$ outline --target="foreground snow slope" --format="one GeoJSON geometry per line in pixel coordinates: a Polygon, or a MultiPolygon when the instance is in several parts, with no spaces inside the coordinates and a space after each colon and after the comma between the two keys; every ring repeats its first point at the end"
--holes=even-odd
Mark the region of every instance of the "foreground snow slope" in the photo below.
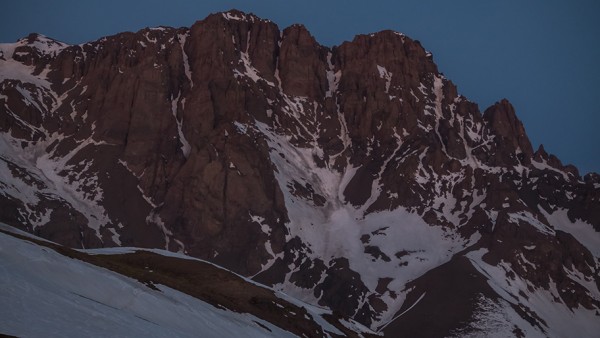
{"type": "Polygon", "coordinates": [[[134,280],[105,269],[63,256],[50,249],[0,233],[0,320],[0,333],[28,337],[121,337],[125,336],[156,337],[289,337],[294,335],[248,314],[241,314],[218,309],[211,305],[165,286],[157,285],[158,292],[134,280]]]}

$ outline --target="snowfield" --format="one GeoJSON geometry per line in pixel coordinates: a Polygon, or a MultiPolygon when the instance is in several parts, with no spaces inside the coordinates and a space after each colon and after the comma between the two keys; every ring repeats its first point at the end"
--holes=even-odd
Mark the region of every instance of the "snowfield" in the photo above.
{"type": "Polygon", "coordinates": [[[4,234],[0,233],[0,318],[0,333],[24,337],[219,337],[293,337],[294,335],[254,316],[219,309],[207,303],[162,285],[155,285],[160,291],[153,290],[135,280],[84,262],[63,256],[48,248],[4,234]]]}

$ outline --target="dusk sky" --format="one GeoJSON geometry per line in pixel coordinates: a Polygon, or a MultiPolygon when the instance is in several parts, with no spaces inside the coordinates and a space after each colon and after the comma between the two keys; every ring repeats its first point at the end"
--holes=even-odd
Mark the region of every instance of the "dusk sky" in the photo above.
{"type": "Polygon", "coordinates": [[[548,152],[556,155],[564,162],[576,165],[582,174],[592,171],[600,173],[600,105],[597,101],[600,91],[600,0],[469,1],[465,0],[445,1],[316,1],[312,0],[298,1],[156,1],[95,0],[89,1],[2,1],[0,16],[0,42],[13,42],[31,32],[37,32],[71,44],[82,43],[124,31],[135,31],[150,26],[188,26],[212,13],[236,8],[273,21],[282,29],[294,23],[303,23],[320,43],[329,46],[337,45],[355,35],[390,29],[404,33],[422,43],[424,47],[432,52],[441,72],[458,86],[459,92],[478,104],[482,110],[502,98],[510,99],[524,124],[535,149],[542,143],[548,152]]]}

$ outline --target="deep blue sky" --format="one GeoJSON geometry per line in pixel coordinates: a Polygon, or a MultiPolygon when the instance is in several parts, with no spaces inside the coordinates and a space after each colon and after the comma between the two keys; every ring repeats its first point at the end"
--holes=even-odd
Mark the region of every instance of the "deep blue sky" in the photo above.
{"type": "Polygon", "coordinates": [[[312,0],[296,1],[271,0],[259,1],[186,1],[182,0],[160,1],[92,0],[88,1],[42,0],[3,1],[0,16],[0,42],[12,42],[32,32],[38,32],[68,43],[81,43],[123,31],[135,31],[148,26],[188,26],[214,12],[236,8],[274,21],[282,28],[294,23],[303,23],[321,44],[332,46],[351,39],[357,34],[393,29],[421,41],[425,48],[432,51],[440,70],[458,86],[460,93],[479,104],[481,110],[505,97],[513,103],[535,148],[542,142],[548,152],[556,154],[563,162],[575,164],[582,173],[593,171],[600,173],[600,103],[596,100],[600,93],[600,1],[596,0],[453,0],[440,0],[316,1],[312,0]]]}

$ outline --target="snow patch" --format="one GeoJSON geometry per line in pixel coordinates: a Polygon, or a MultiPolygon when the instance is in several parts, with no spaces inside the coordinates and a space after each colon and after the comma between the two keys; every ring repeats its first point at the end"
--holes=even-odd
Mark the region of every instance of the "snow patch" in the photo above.
{"type": "MultiPolygon", "coordinates": [[[[266,263],[262,265],[261,270],[257,274],[267,270],[274,264],[277,259],[283,259],[284,255],[284,251],[277,254],[274,253],[270,239],[265,240],[265,250],[271,257],[266,263]]],[[[259,225],[262,232],[269,236],[270,236],[272,230],[270,226],[265,223],[265,219],[260,216],[250,214],[251,221],[259,225]]]]}
{"type": "Polygon", "coordinates": [[[536,218],[535,216],[528,212],[523,211],[518,213],[509,213],[508,215],[510,223],[518,224],[522,221],[536,228],[540,232],[547,235],[554,236],[555,233],[553,229],[536,218]]]}
{"type": "Polygon", "coordinates": [[[338,89],[339,82],[341,78],[341,70],[336,71],[335,73],[334,66],[331,61],[332,57],[332,53],[330,51],[327,56],[327,63],[328,67],[327,72],[328,85],[328,89],[326,93],[326,97],[333,97],[334,93],[336,93],[338,89]]]}
{"type": "Polygon", "coordinates": [[[523,333],[525,337],[540,338],[547,337],[528,322],[519,316],[517,312],[511,307],[509,303],[502,299],[500,299],[495,302],[490,299],[480,295],[477,300],[477,309],[473,315],[472,320],[465,329],[452,332],[449,338],[462,338],[466,337],[473,338],[497,338],[514,337],[516,327],[523,333]]]}
{"type": "Polygon", "coordinates": [[[177,125],[177,129],[180,143],[181,143],[181,149],[183,154],[186,159],[189,157],[191,150],[191,145],[185,137],[183,130],[183,113],[181,121],[177,118],[177,106],[180,101],[181,91],[176,98],[172,98],[171,102],[171,106],[172,114],[175,119],[177,125]]]}
{"type": "Polygon", "coordinates": [[[589,250],[595,257],[600,259],[600,232],[596,231],[592,225],[582,220],[571,221],[568,216],[568,210],[564,209],[559,209],[549,214],[543,207],[538,206],[538,208],[548,221],[550,225],[556,229],[570,234],[589,250]]]}
{"type": "Polygon", "coordinates": [[[544,160],[540,162],[539,162],[532,158],[531,162],[532,166],[533,166],[538,169],[544,171],[546,170],[554,172],[560,175],[564,178],[565,181],[569,181],[569,178],[567,174],[551,166],[544,160]]]}
{"type": "Polygon", "coordinates": [[[391,81],[393,74],[394,73],[389,72],[385,67],[378,65],[377,64],[377,68],[381,79],[383,79],[386,81],[385,88],[385,93],[389,93],[390,85],[391,85],[391,81]]]}

